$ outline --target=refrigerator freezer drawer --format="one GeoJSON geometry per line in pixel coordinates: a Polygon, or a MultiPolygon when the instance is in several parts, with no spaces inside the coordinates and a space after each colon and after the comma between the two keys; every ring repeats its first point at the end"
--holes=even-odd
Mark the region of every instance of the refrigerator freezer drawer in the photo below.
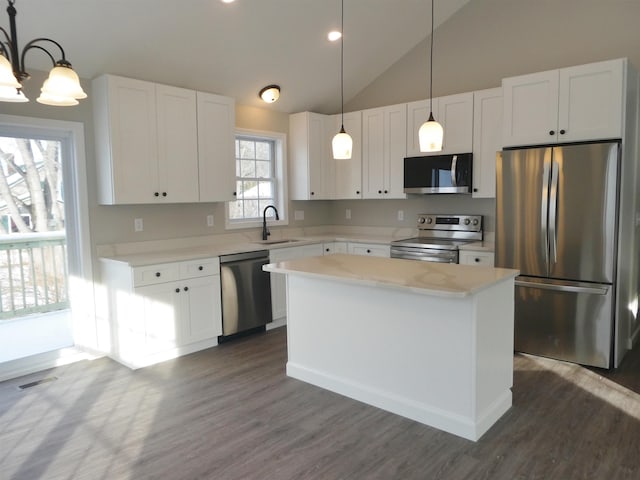
{"type": "Polygon", "coordinates": [[[514,346],[517,351],[603,368],[611,368],[611,351],[613,328],[613,287],[609,285],[561,282],[546,280],[528,279],[519,276],[516,281],[515,294],[515,330],[514,346]]]}

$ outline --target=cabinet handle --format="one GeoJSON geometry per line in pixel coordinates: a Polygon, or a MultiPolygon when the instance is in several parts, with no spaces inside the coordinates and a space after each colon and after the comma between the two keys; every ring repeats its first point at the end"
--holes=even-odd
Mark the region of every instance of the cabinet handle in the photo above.
{"type": "Polygon", "coordinates": [[[563,135],[567,132],[563,129],[562,129],[558,132],[562,135],[563,135]]]}
{"type": "Polygon", "coordinates": [[[549,135],[553,135],[551,136],[555,135],[555,131],[554,130],[550,130],[549,133],[549,135]]]}
{"type": "Polygon", "coordinates": [[[154,192],[154,196],[157,197],[159,196],[159,192],[154,192]]]}
{"type": "Polygon", "coordinates": [[[162,194],[163,197],[166,197],[167,195],[166,191],[165,193],[164,191],[162,194]]]}
{"type": "Polygon", "coordinates": [[[203,269],[203,266],[199,266],[198,269],[200,271],[204,270],[203,269]]]}
{"type": "Polygon", "coordinates": [[[185,292],[189,290],[189,288],[188,287],[184,287],[184,290],[185,292]]]}
{"type": "Polygon", "coordinates": [[[160,272],[156,272],[155,275],[156,277],[160,277],[161,275],[161,273],[160,272]]]}
{"type": "Polygon", "coordinates": [[[177,287],[175,290],[176,293],[179,293],[180,291],[179,287],[178,289],[177,287]]]}

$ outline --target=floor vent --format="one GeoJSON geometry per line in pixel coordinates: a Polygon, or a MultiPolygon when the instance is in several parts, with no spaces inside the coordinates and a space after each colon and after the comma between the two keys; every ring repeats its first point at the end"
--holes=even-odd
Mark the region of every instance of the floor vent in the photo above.
{"type": "Polygon", "coordinates": [[[19,390],[24,390],[41,384],[57,380],[57,377],[48,377],[43,379],[28,383],[18,386],[19,390]]]}

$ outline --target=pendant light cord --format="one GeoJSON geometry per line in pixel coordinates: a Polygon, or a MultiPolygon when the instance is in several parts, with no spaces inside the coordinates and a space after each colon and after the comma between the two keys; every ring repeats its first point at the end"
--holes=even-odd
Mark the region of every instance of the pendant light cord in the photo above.
{"type": "Polygon", "coordinates": [[[341,132],[344,132],[344,82],[343,75],[344,53],[344,0],[341,0],[341,132]]]}
{"type": "Polygon", "coordinates": [[[433,80],[433,53],[434,19],[434,0],[431,0],[431,31],[430,54],[430,90],[429,94],[430,100],[430,117],[432,117],[432,100],[433,96],[432,92],[433,80]]]}

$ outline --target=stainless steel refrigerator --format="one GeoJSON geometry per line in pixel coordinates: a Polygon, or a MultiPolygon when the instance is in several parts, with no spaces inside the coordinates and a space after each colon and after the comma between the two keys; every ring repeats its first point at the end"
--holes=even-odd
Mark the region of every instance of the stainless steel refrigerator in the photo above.
{"type": "Polygon", "coordinates": [[[620,142],[609,142],[552,147],[505,150],[497,157],[496,212],[496,266],[518,269],[521,273],[516,279],[514,340],[515,350],[596,367],[612,368],[613,355],[618,225],[618,180],[620,165],[620,142]]]}

